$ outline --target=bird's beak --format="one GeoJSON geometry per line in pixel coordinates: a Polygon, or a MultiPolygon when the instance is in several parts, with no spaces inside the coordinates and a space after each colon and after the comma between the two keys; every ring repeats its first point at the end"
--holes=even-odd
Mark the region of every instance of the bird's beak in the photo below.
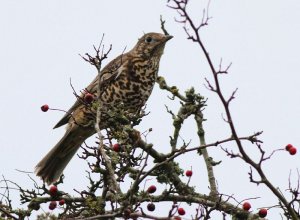
{"type": "Polygon", "coordinates": [[[173,36],[169,35],[165,35],[165,42],[173,38],[173,36]]]}

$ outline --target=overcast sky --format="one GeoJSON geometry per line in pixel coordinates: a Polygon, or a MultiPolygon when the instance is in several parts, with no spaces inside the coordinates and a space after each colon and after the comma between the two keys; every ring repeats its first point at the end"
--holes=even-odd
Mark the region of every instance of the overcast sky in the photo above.
{"type": "MultiPolygon", "coordinates": [[[[0,115],[0,174],[26,187],[30,187],[31,182],[26,175],[18,173],[15,169],[32,171],[37,162],[51,149],[64,133],[64,128],[52,129],[63,113],[53,111],[45,113],[40,111],[40,106],[46,103],[53,108],[68,109],[75,100],[69,85],[70,77],[77,91],[84,88],[96,75],[94,68],[80,58],[77,54],[92,53],[92,44],[98,44],[103,33],[105,34],[104,44],[114,46],[106,63],[122,52],[124,48],[131,49],[144,32],[161,32],[159,18],[161,14],[166,21],[166,28],[174,38],[168,42],[161,62],[159,74],[165,77],[169,85],[176,85],[183,91],[193,86],[204,96],[208,97],[208,105],[204,113],[207,120],[205,127],[207,143],[225,138],[230,135],[228,126],[222,119],[223,109],[217,97],[204,87],[204,77],[212,80],[206,60],[197,45],[187,40],[181,24],[174,22],[175,12],[166,6],[166,1],[151,0],[107,1],[54,0],[50,1],[27,0],[29,1],[2,0],[0,4],[0,72],[1,76],[0,85],[1,102],[0,115]]],[[[221,85],[227,96],[238,86],[238,95],[230,107],[240,136],[250,135],[257,131],[263,130],[264,149],[269,153],[278,148],[283,148],[288,142],[298,146],[300,142],[299,130],[300,106],[299,102],[300,22],[300,2],[295,0],[250,0],[231,0],[223,1],[211,0],[209,13],[212,18],[208,26],[203,29],[201,36],[216,66],[222,57],[224,65],[233,62],[229,75],[222,76],[221,85]]],[[[215,170],[220,192],[233,195],[239,200],[251,197],[263,197],[252,202],[254,208],[275,205],[277,201],[264,186],[259,186],[249,183],[248,176],[249,167],[240,161],[228,158],[220,148],[210,149],[211,156],[215,159],[224,161],[215,170]]],[[[177,105],[173,105],[165,93],[156,86],[147,106],[151,114],[144,119],[139,128],[143,131],[152,126],[153,130],[147,141],[155,144],[155,148],[166,152],[170,151],[168,136],[172,134],[171,117],[166,113],[164,104],[168,105],[175,111],[177,105]]],[[[299,155],[291,156],[282,150],[264,165],[265,171],[272,181],[284,192],[288,185],[288,177],[290,169],[295,176],[299,161],[299,155]]],[[[75,157],[65,171],[66,179],[64,189],[70,192],[73,188],[82,189],[86,182],[84,169],[88,168],[83,161],[75,157]]],[[[195,174],[190,182],[201,192],[207,192],[206,172],[201,158],[188,155],[183,156],[180,160],[183,169],[193,168],[195,174]]],[[[192,139],[191,146],[198,146],[193,120],[188,120],[181,135],[186,140],[192,139]]],[[[207,5],[206,1],[192,0],[189,9],[196,22],[202,19],[202,9],[207,5]]],[[[252,145],[246,144],[248,152],[257,157],[257,152],[252,145]]],[[[278,210],[271,210],[272,219],[279,219],[278,210]]],[[[235,144],[227,145],[235,150],[235,144]]],[[[189,209],[189,214],[193,214],[193,209],[189,209]]]]}

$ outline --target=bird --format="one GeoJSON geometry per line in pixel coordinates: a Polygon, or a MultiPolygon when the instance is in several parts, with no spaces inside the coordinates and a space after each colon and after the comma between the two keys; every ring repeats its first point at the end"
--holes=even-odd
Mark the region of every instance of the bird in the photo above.
{"type": "MultiPolygon", "coordinates": [[[[158,75],[159,65],[167,41],[174,37],[170,35],[151,32],[145,34],[139,39],[134,47],[129,51],[118,56],[107,64],[87,87],[85,90],[92,94],[96,94],[99,87],[101,92],[96,98],[101,104],[101,110],[110,109],[110,107],[116,106],[121,103],[123,109],[133,112],[138,112],[144,106],[152,91],[158,75]]],[[[49,185],[57,181],[70,161],[76,153],[85,140],[96,133],[95,126],[90,122],[95,122],[95,113],[92,113],[82,101],[83,93],[81,95],[61,119],[54,127],[54,129],[67,124],[65,133],[55,146],[49,151],[35,167],[35,174],[49,185]]],[[[101,118],[99,127],[102,129],[106,128],[105,118],[101,118]]]]}

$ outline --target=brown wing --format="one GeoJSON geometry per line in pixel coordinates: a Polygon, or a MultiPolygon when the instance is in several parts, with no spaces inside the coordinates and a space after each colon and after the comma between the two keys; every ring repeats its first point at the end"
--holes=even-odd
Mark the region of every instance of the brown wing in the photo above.
{"type": "MultiPolygon", "coordinates": [[[[122,70],[122,66],[124,61],[127,60],[128,53],[126,53],[119,56],[110,62],[102,69],[100,78],[101,82],[101,84],[106,84],[111,82],[118,77],[122,70]]],[[[54,129],[59,127],[68,123],[72,113],[80,106],[83,105],[81,101],[77,99],[75,103],[73,105],[66,113],[62,118],[54,127],[54,129]]],[[[94,80],[85,89],[91,93],[95,93],[97,92],[98,80],[98,76],[96,76],[94,80]]],[[[83,94],[80,96],[83,97],[83,94]]]]}

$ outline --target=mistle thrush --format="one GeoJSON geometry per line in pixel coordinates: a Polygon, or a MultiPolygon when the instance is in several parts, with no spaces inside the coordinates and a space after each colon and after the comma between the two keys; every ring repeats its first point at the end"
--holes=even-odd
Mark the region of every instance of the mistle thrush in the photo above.
{"type": "MultiPolygon", "coordinates": [[[[144,106],[152,91],[156,80],[159,67],[159,63],[166,43],[173,36],[156,33],[147,33],[139,39],[134,48],[128,52],[119,56],[106,65],[101,71],[100,75],[100,79],[103,84],[100,95],[97,99],[102,103],[103,109],[106,106],[114,106],[121,102],[124,109],[136,112],[144,106]]],[[[48,184],[55,182],[60,176],[65,168],[80,146],[87,138],[96,133],[93,125],[87,125],[95,118],[95,114],[91,114],[91,112],[86,110],[86,106],[78,99],[60,121],[56,124],[54,128],[59,127],[68,123],[67,129],[64,135],[61,139],[35,167],[35,174],[40,177],[48,184]]],[[[96,95],[99,84],[98,75],[85,90],[96,95]]],[[[101,118],[100,127],[102,129],[106,128],[105,122],[105,118],[101,118]]]]}

